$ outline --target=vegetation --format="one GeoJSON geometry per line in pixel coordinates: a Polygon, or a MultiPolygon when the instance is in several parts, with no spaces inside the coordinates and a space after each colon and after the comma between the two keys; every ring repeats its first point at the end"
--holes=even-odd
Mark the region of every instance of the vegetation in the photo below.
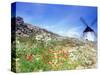
{"type": "Polygon", "coordinates": [[[60,70],[67,70],[78,69],[91,68],[96,66],[94,66],[96,63],[96,48],[93,43],[87,44],[80,42],[80,43],[75,41],[75,42],[72,40],[68,39],[57,41],[59,40],[50,40],[46,42],[45,42],[41,40],[36,40],[35,38],[27,37],[16,37],[16,42],[15,40],[12,44],[12,70],[18,72],[31,72],[36,71],[34,72],[39,71],[48,71],[55,70],[53,71],[60,70]]]}

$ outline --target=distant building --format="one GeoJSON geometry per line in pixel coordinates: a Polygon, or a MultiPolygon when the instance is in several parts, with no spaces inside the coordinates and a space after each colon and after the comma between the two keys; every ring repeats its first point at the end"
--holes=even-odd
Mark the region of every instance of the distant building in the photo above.
{"type": "Polygon", "coordinates": [[[90,41],[96,41],[96,35],[93,29],[91,29],[88,25],[85,30],[83,32],[83,38],[90,41]]]}
{"type": "MultiPolygon", "coordinates": [[[[96,33],[94,31],[85,21],[82,17],[80,19],[86,27],[84,31],[83,32],[83,39],[91,41],[96,41],[97,37],[96,38],[96,33]]],[[[94,23],[95,25],[95,23],[97,20],[97,18],[92,21],[94,22],[91,22],[91,27],[94,23]]]]}

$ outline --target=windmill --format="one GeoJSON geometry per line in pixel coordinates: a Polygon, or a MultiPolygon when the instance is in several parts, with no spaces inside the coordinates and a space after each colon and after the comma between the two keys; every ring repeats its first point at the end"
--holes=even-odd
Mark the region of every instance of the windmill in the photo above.
{"type": "MultiPolygon", "coordinates": [[[[81,17],[80,19],[82,22],[86,27],[84,31],[83,32],[83,39],[91,41],[96,41],[96,34],[94,30],[87,24],[85,20],[81,17]]],[[[91,22],[91,26],[95,24],[97,20],[96,18],[95,20],[92,21],[94,22],[91,22]]]]}

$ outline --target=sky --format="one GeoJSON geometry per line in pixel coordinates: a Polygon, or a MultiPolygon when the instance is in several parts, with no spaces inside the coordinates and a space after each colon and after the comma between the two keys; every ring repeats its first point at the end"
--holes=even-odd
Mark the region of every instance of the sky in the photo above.
{"type": "Polygon", "coordinates": [[[84,19],[89,26],[97,33],[97,22],[93,25],[91,25],[92,21],[96,18],[97,18],[97,8],[95,7],[84,6],[68,5],[51,4],[35,3],[28,3],[22,2],[18,2],[13,4],[12,5],[12,16],[15,16],[14,14],[16,13],[16,17],[17,16],[19,16],[23,18],[25,22],[33,25],[41,27],[53,32],[62,36],[76,37],[79,38],[77,37],[82,37],[82,34],[84,30],[86,27],[86,26],[80,19],[80,17],[84,18],[84,19]]]}

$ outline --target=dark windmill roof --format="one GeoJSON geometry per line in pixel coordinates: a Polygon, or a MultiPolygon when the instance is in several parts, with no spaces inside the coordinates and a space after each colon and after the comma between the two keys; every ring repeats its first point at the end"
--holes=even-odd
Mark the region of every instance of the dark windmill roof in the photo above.
{"type": "Polygon", "coordinates": [[[87,28],[83,31],[86,32],[94,32],[93,29],[91,29],[88,25],[87,28]]]}

